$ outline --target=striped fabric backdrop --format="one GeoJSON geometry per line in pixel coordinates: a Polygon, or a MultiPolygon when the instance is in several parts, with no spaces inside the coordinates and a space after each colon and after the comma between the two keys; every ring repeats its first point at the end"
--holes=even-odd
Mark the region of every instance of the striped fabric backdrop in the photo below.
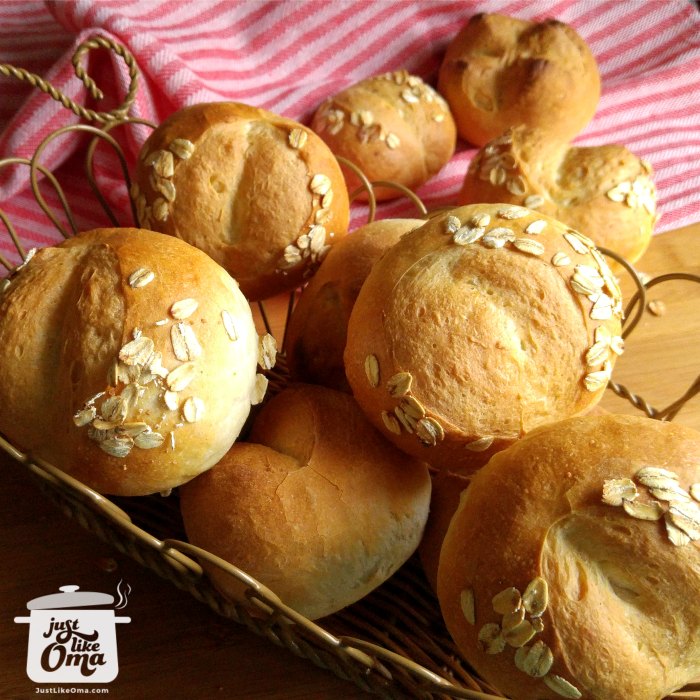
{"type": "MultiPolygon", "coordinates": [[[[74,77],[70,59],[76,45],[97,33],[124,43],[136,57],[143,76],[134,114],[158,122],[179,107],[201,101],[232,100],[249,103],[306,123],[321,100],[361,78],[402,67],[434,84],[445,47],[466,20],[475,12],[496,12],[538,21],[552,16],[574,26],[590,46],[598,61],[604,87],[596,116],[576,141],[580,146],[619,142],[654,164],[661,216],[657,233],[700,220],[700,14],[690,0],[564,0],[544,2],[517,0],[460,0],[452,3],[433,0],[288,0],[283,2],[186,0],[84,0],[40,3],[29,0],[0,1],[0,62],[11,63],[39,73],[81,104],[91,103],[81,83],[74,77]]],[[[0,79],[0,156],[30,155],[48,132],[77,118],[49,98],[16,81],[4,77],[0,79]]],[[[48,245],[60,239],[27,190],[27,169],[16,167],[0,172],[0,207],[9,215],[28,247],[48,245]]],[[[80,229],[108,223],[87,189],[78,157],[80,137],[50,142],[41,161],[56,172],[73,206],[80,229]]],[[[451,162],[418,192],[429,206],[452,202],[475,150],[461,141],[451,162]]],[[[121,62],[98,52],[90,57],[89,71],[108,94],[124,94],[127,73],[121,62]]],[[[126,192],[109,172],[115,168],[101,154],[98,172],[106,194],[128,225],[126,192]]],[[[382,205],[379,217],[410,215],[412,206],[404,201],[382,205]]],[[[125,135],[128,154],[132,160],[146,134],[145,129],[125,135]]],[[[8,237],[0,233],[0,252],[14,261],[8,237]]],[[[365,212],[358,204],[352,220],[358,226],[365,212]]],[[[48,190],[45,198],[55,206],[57,199],[48,190]]]]}

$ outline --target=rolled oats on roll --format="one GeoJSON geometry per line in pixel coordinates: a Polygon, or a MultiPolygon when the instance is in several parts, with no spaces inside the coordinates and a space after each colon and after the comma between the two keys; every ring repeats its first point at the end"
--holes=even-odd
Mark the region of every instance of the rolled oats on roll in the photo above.
{"type": "MultiPolygon", "coordinates": [[[[370,181],[390,181],[415,189],[435,175],[452,157],[456,144],[456,127],[447,103],[434,89],[419,77],[400,70],[362,80],[323,102],[312,119],[311,128],[320,135],[336,155],[342,156],[358,166],[370,181]]],[[[379,200],[401,196],[401,192],[395,189],[379,187],[374,191],[379,200]]],[[[361,185],[360,179],[349,169],[343,169],[350,192],[361,185]]]]}
{"type": "Polygon", "coordinates": [[[322,385],[346,392],[350,391],[345,374],[343,355],[346,343],[348,321],[357,295],[374,262],[406,233],[425,222],[418,219],[386,219],[370,223],[354,231],[336,244],[301,294],[291,316],[286,332],[287,363],[293,380],[322,385]]]}
{"type": "Polygon", "coordinates": [[[553,19],[538,23],[496,14],[481,13],[472,16],[448,46],[439,74],[438,90],[448,101],[461,138],[481,147],[504,132],[507,128],[522,125],[541,128],[557,139],[569,140],[581,132],[594,115],[600,96],[600,77],[595,59],[586,43],[571,26],[553,19]]]}
{"type": "Polygon", "coordinates": [[[208,103],[189,106],[174,113],[153,132],[142,147],[132,191],[141,226],[178,237],[203,250],[235,277],[247,299],[258,300],[297,287],[312,274],[333,243],[346,233],[349,217],[348,196],[342,174],[333,154],[315,133],[301,124],[260,109],[237,103],[208,103]]]}
{"type": "Polygon", "coordinates": [[[586,236],[543,214],[510,204],[482,204],[462,207],[440,214],[405,236],[374,265],[360,291],[350,318],[344,357],[348,381],[357,400],[371,422],[402,450],[440,467],[467,474],[485,464],[492,455],[540,425],[590,410],[602,396],[623,343],[620,336],[622,311],[620,290],[604,259],[586,236]]]}
{"type": "Polygon", "coordinates": [[[700,676],[700,666],[700,433],[686,427],[642,417],[610,415],[576,417],[540,428],[496,456],[474,476],[449,527],[440,556],[437,591],[447,627],[467,662],[485,679],[509,697],[525,700],[558,700],[564,698],[619,700],[660,700],[700,676]]]}
{"type": "Polygon", "coordinates": [[[16,446],[48,461],[99,492],[118,495],[141,495],[166,491],[185,482],[215,464],[236,440],[252,404],[261,401],[266,381],[256,370],[260,346],[250,308],[234,280],[203,252],[175,238],[141,229],[97,229],[74,237],[57,246],[40,250],[11,280],[0,301],[0,431],[16,446]]]}
{"type": "Polygon", "coordinates": [[[519,127],[507,131],[481,149],[471,161],[458,200],[460,204],[483,202],[507,202],[526,206],[553,217],[586,234],[598,245],[612,250],[631,262],[637,261],[648,247],[656,220],[656,193],[650,164],[620,145],[604,145],[592,147],[577,147],[551,138],[546,131],[519,127]]]}
{"type": "MultiPolygon", "coordinates": [[[[282,601],[310,619],[323,617],[354,603],[392,575],[417,548],[427,518],[431,486],[427,466],[396,449],[372,428],[349,395],[322,387],[298,384],[289,387],[268,401],[255,419],[249,442],[237,442],[216,467],[181,488],[181,511],[189,540],[246,571],[280,596],[282,601]]],[[[235,580],[210,566],[208,572],[216,586],[235,601],[238,592],[235,580]]]]}

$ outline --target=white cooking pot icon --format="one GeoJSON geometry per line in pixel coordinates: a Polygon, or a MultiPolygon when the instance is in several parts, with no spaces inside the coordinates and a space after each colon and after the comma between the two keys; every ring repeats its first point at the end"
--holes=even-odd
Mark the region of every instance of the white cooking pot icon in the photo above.
{"type": "Polygon", "coordinates": [[[60,593],[35,598],[26,604],[31,617],[14,617],[16,623],[30,623],[27,663],[27,673],[30,679],[38,683],[105,683],[114,680],[118,673],[118,664],[115,623],[130,623],[131,617],[116,617],[112,608],[93,609],[97,606],[113,605],[114,597],[106,593],[80,591],[78,586],[69,585],[60,587],[60,593]]]}

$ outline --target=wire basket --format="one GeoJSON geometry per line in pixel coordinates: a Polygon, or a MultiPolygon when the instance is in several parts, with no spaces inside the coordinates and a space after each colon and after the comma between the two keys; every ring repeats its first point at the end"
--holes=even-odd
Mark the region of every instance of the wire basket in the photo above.
{"type": "MultiPolygon", "coordinates": [[[[243,625],[258,634],[371,693],[384,698],[456,698],[491,699],[504,697],[499,691],[475,675],[460,656],[443,623],[438,603],[415,556],[382,586],[356,604],[315,624],[287,606],[271,591],[239,568],[186,541],[176,492],[166,497],[106,498],[50,464],[16,448],[0,434],[0,447],[26,468],[40,490],[68,516],[122,552],[190,594],[217,613],[243,625]],[[226,600],[209,582],[200,563],[217,567],[237,582],[243,603],[226,600]]],[[[49,143],[69,132],[83,132],[91,137],[86,150],[86,179],[113,226],[120,225],[97,184],[93,171],[95,149],[103,141],[116,153],[127,189],[131,183],[125,153],[110,131],[118,125],[156,125],[127,115],[136,96],[138,72],[133,56],[122,46],[102,37],[92,37],[78,47],[73,60],[76,74],[96,100],[103,95],[81,65],[84,54],[93,49],[108,49],[122,58],[128,68],[131,82],[123,104],[109,112],[98,112],[77,105],[34,74],[0,63],[0,72],[28,82],[51,96],[86,121],[100,125],[80,123],[54,131],[41,142],[31,158],[7,158],[0,161],[0,170],[14,165],[29,167],[29,179],[37,203],[65,238],[77,232],[75,220],[58,180],[40,161],[49,143]],[[69,224],[70,232],[61,222],[39,191],[40,178],[53,189],[69,224]]],[[[638,290],[627,306],[623,338],[630,334],[644,313],[647,289],[670,280],[700,281],[700,277],[683,273],[673,273],[642,283],[632,267],[609,251],[603,251],[616,259],[631,275],[638,290]]],[[[671,420],[700,389],[700,376],[682,397],[660,411],[626,388],[611,381],[609,388],[654,419],[671,420]]],[[[0,217],[24,264],[30,256],[6,214],[0,210],[0,217]]],[[[272,390],[279,390],[287,383],[283,352],[270,377],[272,390]]],[[[368,198],[369,219],[373,221],[376,209],[372,186],[394,186],[390,183],[370,183],[358,172],[368,198]]],[[[0,262],[10,273],[0,284],[0,294],[18,269],[0,254],[0,262]]],[[[700,682],[686,687],[678,697],[700,697],[700,682]]],[[[422,216],[429,216],[421,202],[409,190],[398,188],[415,203],[422,216]]],[[[268,332],[271,328],[264,303],[258,302],[260,313],[268,332]]],[[[295,293],[291,293],[286,314],[292,313],[295,293]]],[[[131,216],[138,227],[138,214],[132,201],[131,216]]]]}

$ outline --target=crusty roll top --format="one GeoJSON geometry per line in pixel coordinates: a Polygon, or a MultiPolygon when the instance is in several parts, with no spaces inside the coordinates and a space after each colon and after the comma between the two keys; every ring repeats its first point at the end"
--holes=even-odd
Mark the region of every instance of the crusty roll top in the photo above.
{"type": "Polygon", "coordinates": [[[605,387],[616,355],[621,352],[620,323],[622,312],[620,292],[605,262],[586,237],[551,219],[521,207],[506,205],[472,205],[440,215],[405,236],[376,263],[361,290],[350,319],[345,357],[347,377],[358,401],[374,424],[406,451],[454,469],[455,465],[484,463],[490,454],[538,425],[585,410],[596,403],[605,387]]]}
{"type": "MultiPolygon", "coordinates": [[[[419,77],[400,70],[369,78],[353,85],[325,101],[314,115],[311,126],[326,142],[333,152],[346,158],[357,165],[370,180],[387,180],[415,188],[437,173],[449,160],[454,152],[456,140],[455,124],[445,99],[419,77]]],[[[349,188],[352,192],[361,182],[349,169],[345,174],[349,188]]],[[[376,193],[380,199],[399,196],[401,192],[381,187],[376,193]]]]}
{"type": "Polygon", "coordinates": [[[690,429],[644,418],[609,415],[574,418],[538,429],[498,455],[473,478],[449,527],[440,558],[438,591],[447,626],[470,664],[507,694],[526,700],[541,698],[605,698],[611,700],[657,700],[696,678],[700,670],[700,557],[700,434],[690,429]]]}
{"type": "Polygon", "coordinates": [[[537,23],[496,14],[477,14],[471,18],[449,45],[440,70],[438,88],[450,105],[460,136],[480,147],[512,126],[524,125],[546,129],[550,133],[564,139],[574,138],[593,117],[600,95],[600,78],[595,60],[588,47],[572,27],[552,19],[537,23]]]}
{"type": "Polygon", "coordinates": [[[550,137],[546,131],[519,127],[507,131],[480,150],[472,160],[459,196],[460,203],[493,202],[509,202],[526,206],[558,219],[592,238],[596,244],[613,250],[632,262],[638,260],[649,244],[656,219],[656,194],[651,165],[622,146],[613,144],[593,147],[575,147],[550,137]]]}
{"type": "Polygon", "coordinates": [[[13,281],[2,299],[0,366],[5,377],[0,412],[0,431],[104,493],[133,495],[168,490],[214,464],[234,441],[261,387],[255,383],[258,342],[249,306],[232,278],[206,255],[179,240],[148,231],[129,229],[99,229],[76,236],[57,247],[39,251],[13,281]],[[26,366],[34,368],[27,377],[26,366]]]}
{"type": "Polygon", "coordinates": [[[254,107],[236,103],[198,104],[178,111],[157,128],[142,147],[133,193],[141,224],[183,239],[208,253],[237,279],[247,299],[259,299],[296,286],[313,271],[334,240],[347,232],[349,199],[342,174],[332,153],[312,131],[295,122],[254,107]]]}

